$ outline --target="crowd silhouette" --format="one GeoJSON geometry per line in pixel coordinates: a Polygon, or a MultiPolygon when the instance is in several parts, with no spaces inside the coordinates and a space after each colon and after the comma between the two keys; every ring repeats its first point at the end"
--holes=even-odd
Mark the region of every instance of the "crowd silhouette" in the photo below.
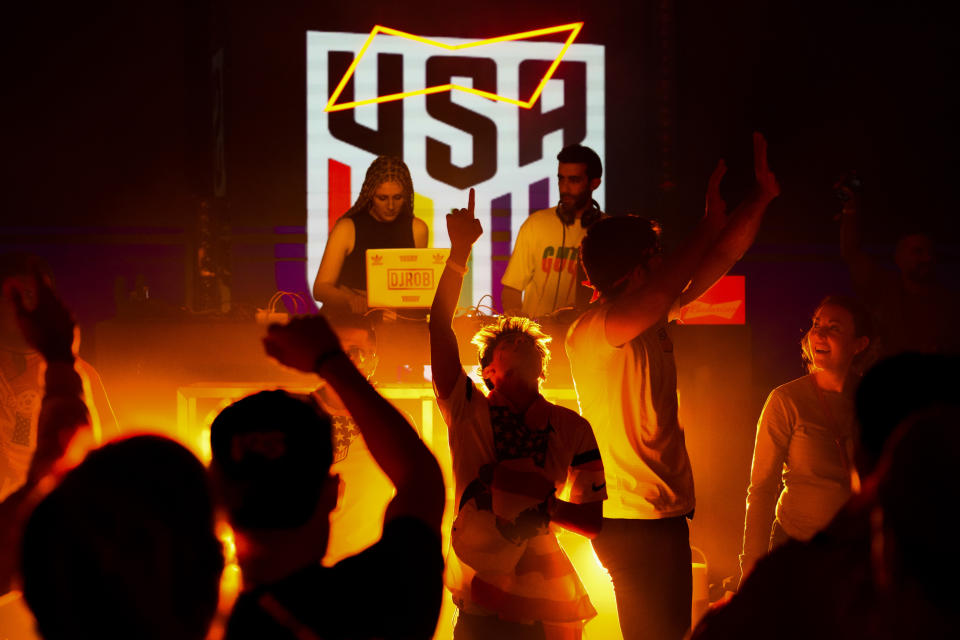
{"type": "Polygon", "coordinates": [[[355,316],[317,314],[270,325],[262,341],[267,358],[317,378],[314,394],[264,389],[221,410],[211,426],[209,468],[175,440],[155,435],[114,436],[95,425],[76,353],[75,322],[40,265],[16,257],[17,268],[3,273],[3,338],[43,365],[30,416],[4,415],[0,512],[0,593],[22,592],[42,638],[207,638],[215,618],[225,555],[215,530],[221,513],[233,529],[244,584],[223,631],[226,638],[432,638],[446,585],[459,612],[453,638],[578,639],[597,610],[556,538],[556,526],[589,538],[613,581],[624,638],[948,638],[960,635],[954,608],[960,564],[944,524],[959,497],[952,474],[960,458],[960,362],[941,317],[956,299],[933,278],[929,236],[911,233],[897,245],[898,274],[880,274],[858,247],[859,195],[845,185],[842,247],[864,303],[846,296],[828,296],[816,309],[801,346],[810,374],[772,390],[757,425],[738,586],[690,629],[691,574],[688,523],[696,508],[690,464],[677,414],[676,368],[667,324],[745,254],[780,187],[767,162],[766,140],[754,134],[754,191],[729,214],[718,189],[726,168],[721,160],[709,181],[704,220],[674,253],[663,254],[656,222],[633,216],[599,216],[586,230],[579,254],[595,300],[570,328],[566,343],[581,413],[549,403],[540,392],[550,359],[550,340],[530,318],[502,316],[481,329],[474,338],[478,368],[470,375],[451,326],[472,246],[483,233],[470,191],[466,207],[446,216],[451,252],[434,297],[429,323],[432,375],[438,405],[448,426],[454,480],[451,543],[444,559],[443,515],[447,497],[440,465],[409,420],[370,384],[378,350],[373,327],[355,316]],[[368,488],[358,479],[381,478],[368,488]]]}

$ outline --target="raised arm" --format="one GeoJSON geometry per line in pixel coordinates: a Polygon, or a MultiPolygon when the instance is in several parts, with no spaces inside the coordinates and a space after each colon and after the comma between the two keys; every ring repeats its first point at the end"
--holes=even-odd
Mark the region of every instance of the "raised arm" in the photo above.
{"type": "MultiPolygon", "coordinates": [[[[753,242],[769,203],[780,194],[780,188],[775,176],[769,168],[767,157],[767,142],[760,133],[755,132],[753,136],[755,185],[751,195],[735,209],[723,227],[716,242],[710,247],[694,270],[689,285],[672,306],[670,318],[677,317],[681,308],[695,300],[717,282],[744,254],[753,242]]],[[[724,210],[725,206],[719,192],[719,185],[723,172],[717,173],[723,165],[718,165],[708,184],[707,203],[707,217],[711,217],[711,208],[724,210]]]]}
{"type": "Polygon", "coordinates": [[[353,251],[355,244],[355,226],[350,218],[342,218],[336,222],[330,233],[313,287],[313,295],[315,299],[333,307],[338,307],[359,314],[366,312],[366,300],[363,296],[348,288],[337,286],[345,259],[353,251]]]}
{"type": "Polygon", "coordinates": [[[854,284],[862,295],[872,298],[878,295],[885,295],[884,291],[877,291],[888,279],[882,269],[862,248],[862,222],[860,194],[850,189],[844,180],[834,186],[836,191],[846,196],[840,213],[841,227],[841,249],[843,257],[848,266],[854,284]]]}
{"type": "Polygon", "coordinates": [[[37,304],[32,310],[26,308],[19,290],[12,285],[5,288],[4,294],[14,304],[18,324],[28,344],[42,355],[46,363],[44,395],[38,422],[37,447],[33,455],[25,484],[0,503],[0,594],[6,593],[10,588],[15,570],[19,534],[35,488],[75,448],[79,458],[84,452],[80,435],[90,436],[89,417],[83,398],[83,388],[81,378],[74,369],[75,357],[73,349],[75,323],[69,311],[57,297],[42,275],[35,273],[37,304]]]}
{"type": "Polygon", "coordinates": [[[263,342],[267,353],[285,365],[321,376],[339,396],[358,427],[374,459],[394,485],[397,492],[387,511],[387,520],[405,515],[419,518],[439,533],[445,497],[442,475],[435,458],[402,414],[377,392],[356,368],[342,349],[339,340],[323,316],[297,317],[285,325],[272,324],[263,342]]]}
{"type": "Polygon", "coordinates": [[[474,214],[475,194],[472,188],[469,193],[467,208],[457,210],[446,216],[448,234],[451,242],[449,259],[439,281],[431,308],[429,324],[431,351],[431,365],[433,381],[440,398],[448,398],[462,370],[457,341],[452,326],[452,322],[461,290],[467,262],[474,243],[482,233],[482,227],[474,214]]]}
{"type": "MultiPolygon", "coordinates": [[[[668,257],[657,267],[652,263],[660,257],[653,257],[645,272],[645,277],[641,284],[629,283],[626,291],[617,297],[607,314],[605,322],[605,331],[608,342],[616,346],[623,345],[667,316],[672,307],[690,281],[695,269],[710,246],[716,239],[725,222],[724,207],[708,206],[704,217],[691,236],[675,253],[668,257]]],[[[711,181],[717,185],[726,169],[722,159],[712,174],[711,181]]],[[[639,277],[631,274],[631,278],[639,277]]]]}

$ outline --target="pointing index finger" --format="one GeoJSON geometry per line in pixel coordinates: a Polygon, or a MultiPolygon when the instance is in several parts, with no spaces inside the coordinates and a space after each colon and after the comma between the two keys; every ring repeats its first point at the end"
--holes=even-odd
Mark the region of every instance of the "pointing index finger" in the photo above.
{"type": "Polygon", "coordinates": [[[472,218],[474,216],[475,204],[475,192],[474,188],[469,189],[468,204],[468,210],[472,218]]]}

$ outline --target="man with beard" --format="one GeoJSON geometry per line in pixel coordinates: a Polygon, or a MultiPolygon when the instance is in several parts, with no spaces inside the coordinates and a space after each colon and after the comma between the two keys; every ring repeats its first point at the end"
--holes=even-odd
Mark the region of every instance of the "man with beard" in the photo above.
{"type": "Polygon", "coordinates": [[[584,279],[580,274],[579,247],[588,227],[602,216],[597,204],[592,198],[592,193],[601,184],[602,166],[600,158],[592,149],[578,144],[566,146],[558,155],[558,181],[560,201],[556,207],[538,211],[530,215],[518,232],[514,249],[502,279],[503,287],[502,299],[504,314],[541,317],[561,308],[577,306],[578,301],[585,303],[590,295],[584,295],[578,283],[584,279]]]}

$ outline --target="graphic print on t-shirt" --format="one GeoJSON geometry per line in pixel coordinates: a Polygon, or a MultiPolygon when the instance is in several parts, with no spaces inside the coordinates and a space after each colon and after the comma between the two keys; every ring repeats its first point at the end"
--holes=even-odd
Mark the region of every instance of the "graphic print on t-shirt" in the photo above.
{"type": "Polygon", "coordinates": [[[349,416],[335,415],[331,417],[332,419],[332,430],[334,453],[333,462],[335,463],[343,460],[347,457],[350,445],[359,437],[360,432],[354,421],[349,416]]]}
{"type": "Polygon", "coordinates": [[[545,273],[566,271],[571,274],[575,274],[578,260],[579,248],[577,247],[560,246],[560,247],[548,246],[544,248],[541,261],[541,270],[545,273]]]}

